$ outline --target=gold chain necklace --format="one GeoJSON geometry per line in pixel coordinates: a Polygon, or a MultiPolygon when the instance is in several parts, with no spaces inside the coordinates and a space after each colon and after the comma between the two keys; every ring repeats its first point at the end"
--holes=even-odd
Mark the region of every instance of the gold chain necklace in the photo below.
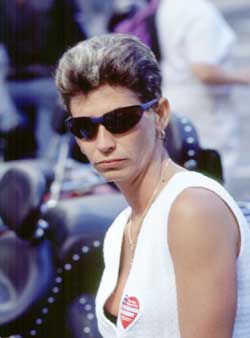
{"type": "MultiPolygon", "coordinates": [[[[165,179],[163,176],[163,169],[164,169],[168,166],[170,162],[170,158],[168,158],[168,160],[166,162],[164,161],[161,168],[160,179],[159,183],[156,186],[152,194],[150,199],[145,208],[142,215],[136,223],[138,224],[139,231],[136,233],[135,240],[132,239],[131,230],[132,221],[131,220],[131,216],[129,219],[127,225],[127,231],[129,243],[130,248],[132,253],[134,253],[134,250],[136,245],[140,230],[141,225],[151,205],[155,199],[160,188],[161,184],[165,183],[165,179]]],[[[131,263],[132,265],[132,261],[131,259],[131,263]]]]}

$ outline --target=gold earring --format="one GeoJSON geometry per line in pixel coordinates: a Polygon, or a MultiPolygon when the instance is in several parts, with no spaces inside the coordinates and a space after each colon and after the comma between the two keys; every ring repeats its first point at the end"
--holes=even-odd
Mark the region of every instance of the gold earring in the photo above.
{"type": "Polygon", "coordinates": [[[161,140],[165,140],[166,134],[164,129],[160,130],[160,132],[158,134],[158,138],[161,140]]]}

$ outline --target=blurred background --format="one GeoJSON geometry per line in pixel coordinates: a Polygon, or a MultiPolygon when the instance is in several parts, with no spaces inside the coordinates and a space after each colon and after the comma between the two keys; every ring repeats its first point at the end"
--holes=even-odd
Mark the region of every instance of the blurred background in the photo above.
{"type": "MultiPolygon", "coordinates": [[[[54,0],[47,0],[42,2],[37,0],[0,0],[0,39],[5,49],[0,48],[0,89],[3,82],[7,83],[7,88],[3,88],[2,103],[0,110],[0,133],[4,134],[4,142],[8,144],[7,154],[1,157],[8,160],[19,158],[40,157],[49,156],[54,150],[52,141],[56,138],[53,129],[50,125],[51,111],[55,109],[57,98],[52,76],[56,62],[64,50],[78,41],[107,31],[114,10],[122,12],[134,2],[138,8],[143,4],[143,0],[138,1],[126,0],[83,0],[54,0]],[[22,126],[21,130],[26,130],[26,137],[22,138],[22,132],[18,129],[15,135],[11,134],[6,136],[6,131],[11,130],[18,125],[22,126]],[[36,9],[27,14],[22,10],[28,2],[36,9]],[[6,18],[8,16],[13,24],[8,26],[6,18]],[[16,154],[13,153],[13,146],[16,150],[16,154]],[[9,90],[10,98],[6,97],[9,90]],[[11,36],[17,36],[16,41],[11,36]],[[8,41],[6,46],[6,36],[8,41]],[[49,20],[47,16],[49,12],[49,20]]],[[[235,86],[233,88],[233,96],[236,103],[237,110],[236,114],[240,125],[240,155],[237,163],[231,173],[227,187],[236,199],[250,199],[250,158],[248,146],[250,140],[249,136],[250,116],[250,103],[249,86],[235,86]]],[[[233,51],[233,62],[236,67],[250,67],[250,0],[211,0],[219,9],[237,36],[237,42],[233,51]]]]}

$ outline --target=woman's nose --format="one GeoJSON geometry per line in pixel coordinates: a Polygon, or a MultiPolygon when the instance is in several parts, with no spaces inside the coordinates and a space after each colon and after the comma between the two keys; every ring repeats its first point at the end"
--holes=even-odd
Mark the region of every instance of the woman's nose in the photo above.
{"type": "Polygon", "coordinates": [[[96,147],[100,152],[104,153],[108,153],[112,152],[115,148],[116,146],[116,142],[115,138],[112,133],[107,130],[103,125],[100,125],[98,129],[98,130],[96,138],[96,147]]]}

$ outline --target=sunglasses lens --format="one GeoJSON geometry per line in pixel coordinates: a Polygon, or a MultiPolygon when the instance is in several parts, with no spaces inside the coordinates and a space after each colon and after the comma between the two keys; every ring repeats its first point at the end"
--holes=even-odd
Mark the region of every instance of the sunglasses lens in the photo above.
{"type": "Polygon", "coordinates": [[[89,140],[94,137],[97,131],[98,125],[93,123],[89,118],[79,117],[81,118],[75,118],[70,120],[68,124],[68,128],[72,134],[78,138],[82,139],[89,140]]]}
{"type": "Polygon", "coordinates": [[[89,140],[93,138],[97,133],[99,123],[103,124],[107,130],[114,134],[122,133],[126,132],[135,126],[140,120],[143,114],[143,110],[141,106],[136,106],[124,107],[105,114],[103,118],[102,122],[97,121],[93,122],[90,117],[69,118],[66,122],[67,127],[72,134],[78,138],[85,140],[89,140]]]}
{"type": "Polygon", "coordinates": [[[129,130],[135,126],[138,123],[142,116],[143,112],[140,106],[133,106],[129,107],[126,107],[118,109],[110,113],[105,116],[104,124],[107,129],[114,134],[119,133],[123,133],[129,130]]]}

